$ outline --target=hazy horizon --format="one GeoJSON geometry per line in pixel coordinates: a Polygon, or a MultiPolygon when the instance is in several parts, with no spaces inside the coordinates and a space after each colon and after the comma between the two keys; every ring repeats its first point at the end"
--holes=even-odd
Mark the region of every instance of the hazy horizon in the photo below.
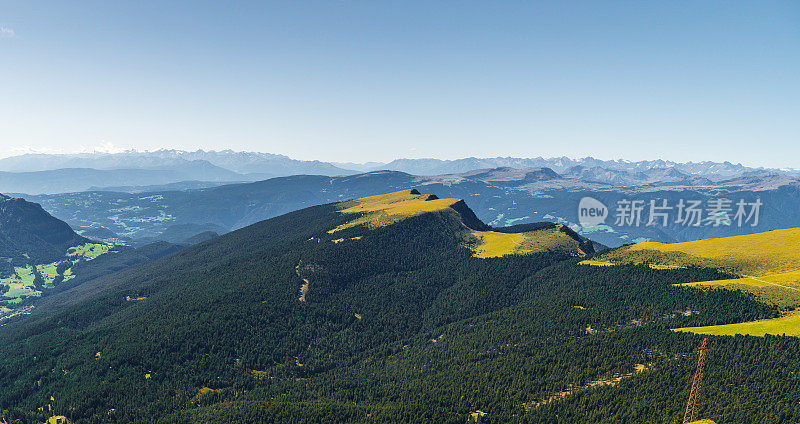
{"type": "Polygon", "coordinates": [[[666,162],[683,163],[701,163],[706,162],[723,163],[727,162],[736,165],[740,165],[751,168],[798,170],[799,168],[756,165],[744,162],[739,162],[722,159],[717,159],[678,161],[660,158],[629,159],[625,157],[601,157],[596,155],[580,156],[574,156],[566,154],[555,156],[506,156],[502,155],[486,156],[469,155],[453,157],[438,157],[410,156],[398,157],[388,160],[346,161],[328,160],[324,158],[316,158],[304,159],[277,152],[238,150],[227,148],[194,149],[190,150],[173,148],[145,149],[122,149],[105,147],[68,152],[62,151],[48,151],[36,150],[22,151],[8,155],[0,154],[0,159],[3,159],[26,155],[78,155],[136,153],[152,153],[160,151],[180,151],[189,153],[198,151],[213,152],[231,151],[235,153],[244,153],[267,154],[282,156],[297,160],[324,162],[343,165],[352,164],[361,166],[378,163],[387,164],[397,160],[432,160],[453,161],[472,158],[477,159],[511,158],[524,159],[541,159],[548,160],[564,158],[577,161],[587,159],[593,159],[605,161],[639,162],[644,161],[656,161],[661,160],[666,162]]]}

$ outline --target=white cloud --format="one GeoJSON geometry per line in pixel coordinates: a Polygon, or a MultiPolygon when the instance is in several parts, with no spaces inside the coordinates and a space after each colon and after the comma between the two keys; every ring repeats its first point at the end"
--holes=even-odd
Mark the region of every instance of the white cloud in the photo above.
{"type": "Polygon", "coordinates": [[[0,38],[12,38],[16,36],[16,34],[14,30],[5,26],[0,26],[0,38]]]}

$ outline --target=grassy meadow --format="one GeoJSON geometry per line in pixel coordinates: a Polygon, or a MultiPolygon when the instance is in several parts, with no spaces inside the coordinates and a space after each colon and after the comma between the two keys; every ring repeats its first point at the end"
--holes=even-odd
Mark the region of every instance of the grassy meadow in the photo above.
{"type": "Polygon", "coordinates": [[[780,307],[789,309],[800,308],[800,270],[791,272],[768,275],[757,277],[745,277],[733,279],[716,280],[686,283],[680,285],[683,286],[709,288],[723,288],[733,290],[740,290],[746,292],[752,293],[757,296],[760,300],[774,304],[780,307]]]}
{"type": "MultiPolygon", "coordinates": [[[[800,262],[800,228],[778,230],[755,234],[721,238],[716,238],[680,243],[666,243],[648,242],[635,244],[610,253],[609,258],[624,262],[626,256],[634,256],[638,252],[649,251],[663,253],[677,253],[681,263],[701,266],[712,265],[743,276],[763,276],[781,273],[787,273],[798,270],[800,262]]],[[[674,263],[664,263],[661,265],[677,265],[674,263]]]]}
{"type": "Polygon", "coordinates": [[[505,233],[493,231],[474,231],[470,233],[478,239],[478,243],[472,246],[473,256],[480,258],[500,257],[507,255],[520,255],[553,251],[563,251],[578,255],[583,255],[576,240],[560,230],[560,226],[555,228],[545,228],[527,232],[517,233],[505,233]]]}
{"type": "Polygon", "coordinates": [[[429,195],[422,195],[413,190],[405,190],[392,193],[367,197],[342,203],[341,213],[350,214],[356,214],[361,215],[350,222],[338,226],[328,232],[331,233],[363,224],[369,228],[376,228],[383,227],[402,220],[428,212],[443,210],[458,202],[458,199],[439,199],[433,198],[429,195]]]}
{"type": "Polygon", "coordinates": [[[800,336],[800,312],[795,312],[779,318],[724,325],[697,327],[688,327],[676,329],[675,331],[686,332],[690,332],[700,334],[722,336],[745,335],[756,336],[775,335],[800,336]]]}

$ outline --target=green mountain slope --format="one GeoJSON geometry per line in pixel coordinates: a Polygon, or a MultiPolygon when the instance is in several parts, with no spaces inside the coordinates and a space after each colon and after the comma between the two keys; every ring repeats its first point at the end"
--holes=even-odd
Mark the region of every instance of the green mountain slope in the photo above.
{"type": "MultiPolygon", "coordinates": [[[[674,414],[682,409],[698,336],[672,332],[668,328],[729,323],[776,316],[777,310],[741,293],[676,287],[672,284],[729,277],[705,268],[653,269],[644,266],[592,267],[576,265],[582,252],[570,234],[548,232],[540,243],[556,240],[555,247],[482,258],[475,254],[480,241],[472,232],[488,230],[454,199],[438,199],[408,191],[377,198],[313,207],[270,219],[43,299],[29,315],[16,318],[0,328],[0,407],[22,422],[41,422],[52,415],[62,415],[77,423],[416,422],[533,422],[610,422],[637,423],[674,414]]],[[[710,354],[708,372],[716,378],[717,402],[744,408],[759,401],[762,389],[800,394],[800,382],[778,378],[775,373],[800,369],[799,359],[786,353],[799,346],[794,338],[771,340],[770,356],[782,356],[782,367],[757,368],[764,341],[714,341],[714,350],[738,362],[721,367],[710,354]],[[729,386],[739,361],[759,373],[770,384],[729,386]]],[[[794,398],[776,404],[759,417],[800,417],[794,398]]],[[[701,401],[700,413],[713,406],[701,401]]]]}
{"type": "Polygon", "coordinates": [[[68,248],[89,241],[78,235],[66,223],[55,218],[42,209],[40,205],[17,198],[13,198],[0,194],[0,261],[20,265],[24,263],[42,263],[51,262],[63,257],[68,248]]]}

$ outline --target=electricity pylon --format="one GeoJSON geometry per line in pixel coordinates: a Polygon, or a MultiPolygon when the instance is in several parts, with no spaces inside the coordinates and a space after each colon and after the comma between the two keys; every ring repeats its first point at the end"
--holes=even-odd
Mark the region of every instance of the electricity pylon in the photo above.
{"type": "Polygon", "coordinates": [[[686,424],[694,421],[694,417],[696,409],[696,401],[700,391],[703,374],[705,359],[705,351],[710,348],[707,345],[708,338],[705,338],[702,343],[701,347],[699,349],[699,358],[690,393],[689,399],[686,406],[683,423],[686,424]]]}

